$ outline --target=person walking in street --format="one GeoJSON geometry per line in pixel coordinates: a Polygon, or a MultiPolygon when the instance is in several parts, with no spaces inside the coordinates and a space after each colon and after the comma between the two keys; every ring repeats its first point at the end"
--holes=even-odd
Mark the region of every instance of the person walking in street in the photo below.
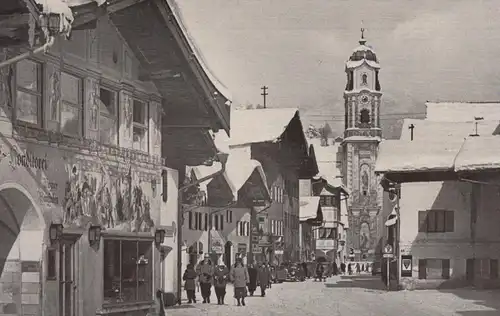
{"type": "Polygon", "coordinates": [[[237,305],[240,306],[242,305],[245,306],[246,286],[249,281],[249,277],[247,268],[243,264],[241,258],[238,258],[234,266],[231,271],[230,276],[232,282],[234,287],[234,296],[237,300],[237,305]]]}
{"type": "Polygon", "coordinates": [[[257,287],[258,270],[255,268],[253,264],[249,264],[247,267],[249,278],[247,283],[248,291],[251,297],[254,293],[257,287]]]}
{"type": "Polygon", "coordinates": [[[271,288],[272,286],[272,282],[273,276],[272,269],[269,263],[266,263],[266,267],[269,273],[269,279],[268,283],[267,288],[271,288]]]}
{"type": "Polygon", "coordinates": [[[348,273],[350,275],[352,275],[352,265],[350,262],[347,267],[348,273]]]}
{"type": "Polygon", "coordinates": [[[196,286],[196,279],[198,275],[194,269],[192,264],[188,264],[188,265],[183,275],[183,279],[185,282],[184,287],[186,291],[188,300],[188,303],[196,303],[196,298],[195,294],[196,286]]]}
{"type": "Polygon", "coordinates": [[[356,263],[355,270],[356,268],[356,272],[359,276],[360,272],[360,264],[358,263],[356,263]]]}
{"type": "Polygon", "coordinates": [[[204,260],[198,266],[197,271],[202,295],[203,299],[203,303],[210,303],[211,289],[212,284],[213,280],[213,276],[214,270],[211,261],[207,255],[204,260]]]}
{"type": "Polygon", "coordinates": [[[266,289],[269,283],[270,278],[270,274],[269,270],[266,265],[267,264],[262,264],[260,268],[258,270],[258,281],[260,286],[261,292],[261,297],[264,297],[266,289]]]}
{"type": "Polygon", "coordinates": [[[227,267],[223,264],[221,264],[215,269],[214,276],[214,287],[218,302],[218,305],[224,305],[224,298],[226,294],[226,286],[228,281],[229,275],[229,271],[227,267]]]}
{"type": "Polygon", "coordinates": [[[346,269],[346,265],[343,261],[340,266],[341,266],[341,274],[344,275],[345,275],[346,269]]]}

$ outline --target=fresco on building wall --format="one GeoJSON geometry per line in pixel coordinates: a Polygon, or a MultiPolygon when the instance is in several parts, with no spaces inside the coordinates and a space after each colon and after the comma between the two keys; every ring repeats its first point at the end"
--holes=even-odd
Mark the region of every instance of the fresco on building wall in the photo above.
{"type": "MultiPolygon", "coordinates": [[[[0,70],[0,116],[8,117],[10,113],[6,111],[11,106],[12,94],[11,88],[8,82],[11,82],[11,78],[13,74],[11,67],[2,67],[0,70]]],[[[3,50],[0,50],[0,62],[8,59],[7,53],[3,50]]]]}
{"type": "Polygon", "coordinates": [[[100,175],[89,173],[81,174],[76,166],[72,166],[69,177],[67,181],[63,203],[63,223],[67,226],[83,227],[90,222],[101,225],[105,228],[137,232],[148,232],[155,226],[151,216],[151,202],[143,191],[140,181],[134,181],[131,169],[124,176],[113,178],[108,175],[103,166],[100,175]]]}
{"type": "Polygon", "coordinates": [[[362,222],[360,226],[359,239],[360,237],[360,250],[363,252],[369,250],[371,245],[370,228],[369,224],[366,222],[362,222]]]}

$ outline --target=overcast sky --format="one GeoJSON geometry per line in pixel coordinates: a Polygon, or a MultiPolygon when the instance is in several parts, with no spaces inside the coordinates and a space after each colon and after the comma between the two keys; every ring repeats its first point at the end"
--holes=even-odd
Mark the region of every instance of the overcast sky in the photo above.
{"type": "Polygon", "coordinates": [[[476,0],[265,0],[183,0],[178,2],[188,28],[213,72],[232,91],[235,104],[262,103],[260,86],[269,85],[268,106],[273,107],[300,107],[302,114],[319,125],[326,120],[343,122],[343,92],[346,76],[344,70],[345,61],[358,44],[362,20],[369,45],[375,49],[382,67],[380,77],[383,93],[383,115],[387,118],[407,112],[423,113],[425,100],[500,100],[500,6],[498,0],[484,1],[476,0]]]}

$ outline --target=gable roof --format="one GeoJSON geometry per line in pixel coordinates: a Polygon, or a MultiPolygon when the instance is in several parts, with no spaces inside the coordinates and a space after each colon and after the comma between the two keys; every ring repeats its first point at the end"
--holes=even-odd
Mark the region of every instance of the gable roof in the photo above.
{"type": "MultiPolygon", "coordinates": [[[[419,119],[404,119],[401,134],[400,140],[405,141],[411,141],[411,131],[409,128],[410,124],[414,126],[413,133],[414,141],[421,140],[433,140],[451,137],[462,139],[476,133],[476,122],[472,121],[452,122],[446,121],[442,122],[419,119]]],[[[500,120],[481,120],[477,122],[477,133],[480,135],[492,135],[497,134],[500,130],[500,120]]]]}
{"type": "Polygon", "coordinates": [[[496,171],[500,170],[500,136],[490,136],[488,137],[472,137],[466,139],[462,148],[456,158],[454,167],[456,172],[479,171],[496,171]]]}
{"type": "Polygon", "coordinates": [[[236,109],[231,112],[231,124],[232,128],[231,132],[231,136],[229,140],[229,146],[235,146],[254,143],[267,142],[277,142],[294,117],[299,115],[299,112],[297,108],[267,108],[265,109],[260,109],[240,110],[236,109]]]}
{"type": "Polygon", "coordinates": [[[452,101],[444,102],[431,102],[429,101],[425,103],[426,107],[426,119],[434,121],[461,122],[459,121],[473,121],[475,117],[482,117],[486,120],[500,120],[500,101],[482,102],[456,102],[452,101]]]}
{"type": "Polygon", "coordinates": [[[314,146],[314,150],[319,171],[315,178],[322,178],[327,181],[328,184],[334,187],[343,187],[342,176],[342,171],[338,168],[337,159],[337,155],[340,149],[340,144],[338,143],[331,144],[328,146],[321,146],[321,139],[317,138],[310,138],[307,142],[314,146]]]}

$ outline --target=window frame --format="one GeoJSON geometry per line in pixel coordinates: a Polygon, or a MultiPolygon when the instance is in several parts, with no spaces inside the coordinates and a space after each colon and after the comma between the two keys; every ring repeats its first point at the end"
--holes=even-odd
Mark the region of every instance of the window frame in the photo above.
{"type": "MultiPolygon", "coordinates": [[[[135,293],[136,299],[132,301],[123,299],[119,302],[113,301],[105,302],[110,299],[105,297],[105,285],[104,281],[102,287],[103,291],[102,294],[103,306],[120,306],[132,304],[149,303],[154,301],[154,297],[155,269],[154,259],[155,255],[154,239],[149,238],[131,238],[112,236],[103,237],[103,249],[106,242],[119,242],[119,259],[120,289],[122,288],[123,280],[123,243],[135,243],[137,256],[139,256],[139,243],[148,243],[149,250],[150,254],[149,263],[151,271],[149,280],[147,280],[150,284],[150,294],[151,296],[149,300],[139,300],[139,279],[138,274],[139,264],[136,264],[136,295],[135,293]]],[[[102,260],[103,266],[103,282],[104,280],[105,270],[107,265],[105,264],[107,256],[103,256],[102,260]]]]}
{"type": "Polygon", "coordinates": [[[136,97],[132,97],[132,132],[131,130],[132,136],[132,149],[138,151],[147,153],[150,151],[149,134],[149,102],[148,102],[136,97]],[[135,148],[134,143],[135,145],[134,136],[134,129],[136,128],[141,129],[146,132],[144,138],[146,143],[145,148],[141,148],[139,149],[135,148]],[[133,116],[135,104],[136,101],[144,105],[144,123],[140,123],[135,121],[133,116]]]}
{"type": "Polygon", "coordinates": [[[68,137],[74,138],[78,138],[85,137],[85,123],[84,125],[85,117],[85,89],[85,85],[83,76],[71,71],[67,69],[61,69],[60,73],[61,87],[61,105],[59,109],[59,119],[58,126],[60,132],[64,135],[68,137]],[[62,118],[62,110],[65,105],[68,105],[73,108],[76,108],[79,104],[79,118],[78,135],[73,135],[63,131],[62,118]],[[65,102],[62,81],[63,83],[63,77],[65,74],[78,79],[78,105],[76,105],[66,100],[65,102]]]}
{"type": "Polygon", "coordinates": [[[424,233],[432,233],[430,234],[439,233],[451,233],[455,231],[455,218],[453,210],[439,209],[430,209],[432,210],[418,211],[418,231],[424,233]],[[440,216],[443,221],[441,227],[438,227],[438,219],[440,216]]]}
{"type": "Polygon", "coordinates": [[[120,112],[119,114],[120,109],[119,104],[120,104],[119,99],[119,90],[110,86],[101,83],[99,86],[99,121],[98,126],[99,140],[102,144],[101,138],[101,134],[102,128],[100,122],[101,116],[106,117],[104,118],[110,119],[111,117],[107,115],[101,110],[101,106],[102,100],[100,99],[101,95],[101,90],[106,90],[114,94],[114,117],[111,118],[114,119],[114,127],[115,135],[112,141],[108,143],[103,143],[107,145],[119,146],[119,126],[120,112]]]}
{"type": "Polygon", "coordinates": [[[33,59],[27,58],[29,59],[22,60],[17,63],[13,72],[14,73],[13,80],[15,92],[11,100],[14,104],[13,115],[15,119],[16,124],[22,126],[39,128],[43,128],[44,122],[43,112],[44,106],[44,67],[44,63],[40,61],[33,59]],[[25,93],[31,96],[36,96],[37,100],[37,123],[27,122],[28,121],[19,120],[17,116],[18,107],[17,96],[19,91],[25,93]],[[25,61],[30,62],[36,64],[37,68],[36,83],[37,87],[37,91],[30,90],[20,86],[17,81],[18,77],[18,64],[25,61]]]}

